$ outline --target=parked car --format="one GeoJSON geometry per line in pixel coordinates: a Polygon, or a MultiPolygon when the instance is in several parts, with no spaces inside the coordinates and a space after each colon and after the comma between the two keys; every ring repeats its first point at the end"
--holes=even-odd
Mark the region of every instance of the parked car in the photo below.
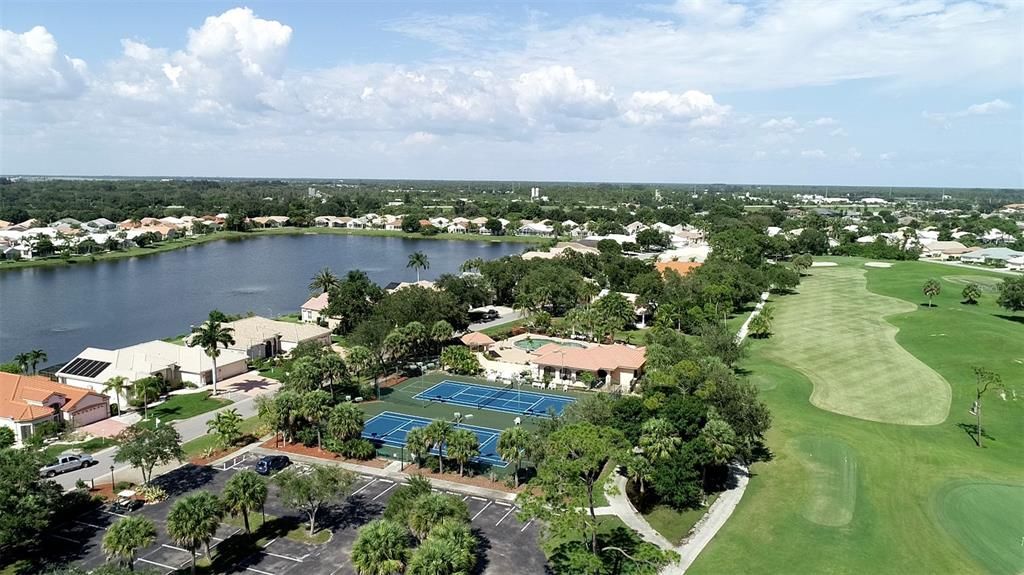
{"type": "Polygon", "coordinates": [[[83,454],[64,453],[59,456],[56,461],[42,467],[40,470],[40,476],[51,478],[58,474],[89,467],[98,463],[91,455],[83,454]]]}
{"type": "Polygon", "coordinates": [[[257,461],[255,469],[256,472],[262,475],[269,475],[275,471],[278,471],[285,468],[291,464],[290,460],[287,456],[279,455],[269,455],[263,457],[257,461]]]}

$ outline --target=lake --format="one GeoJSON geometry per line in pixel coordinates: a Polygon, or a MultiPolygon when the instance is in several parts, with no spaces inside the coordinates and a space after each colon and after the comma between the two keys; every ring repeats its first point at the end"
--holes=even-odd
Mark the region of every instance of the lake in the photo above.
{"type": "Polygon", "coordinates": [[[154,255],[62,267],[27,268],[0,272],[0,361],[7,361],[18,353],[38,348],[47,352],[49,358],[45,365],[68,361],[86,347],[114,348],[186,333],[191,325],[201,323],[213,308],[230,314],[251,312],[270,317],[296,312],[309,296],[308,285],[315,272],[326,266],[340,277],[352,269],[364,270],[379,286],[394,281],[415,281],[415,271],[406,267],[409,254],[420,250],[428,255],[430,268],[421,272],[422,279],[433,279],[444,273],[457,273],[463,261],[473,258],[493,259],[521,252],[529,246],[519,243],[430,240],[324,234],[266,236],[212,242],[154,255]]]}

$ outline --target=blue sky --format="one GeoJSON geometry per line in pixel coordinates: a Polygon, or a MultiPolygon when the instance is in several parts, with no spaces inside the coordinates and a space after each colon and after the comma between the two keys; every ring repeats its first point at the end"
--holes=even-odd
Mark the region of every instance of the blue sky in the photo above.
{"type": "Polygon", "coordinates": [[[41,174],[635,181],[1023,187],[1024,183],[1024,4],[1017,2],[787,0],[745,3],[711,0],[628,2],[249,2],[29,2],[1,0],[0,15],[0,172],[41,174]]]}

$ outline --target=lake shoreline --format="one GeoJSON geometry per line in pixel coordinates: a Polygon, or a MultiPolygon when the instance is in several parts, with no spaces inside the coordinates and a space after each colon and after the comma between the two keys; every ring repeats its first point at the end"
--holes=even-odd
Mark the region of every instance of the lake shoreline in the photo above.
{"type": "Polygon", "coordinates": [[[555,238],[520,236],[492,236],[476,234],[455,234],[443,233],[428,235],[391,230],[312,227],[307,228],[285,227],[242,232],[236,231],[220,231],[202,235],[162,241],[151,247],[130,249],[119,251],[77,256],[66,260],[56,256],[39,259],[17,261],[0,262],[0,273],[6,270],[52,267],[68,267],[129,258],[149,256],[218,241],[244,239],[280,235],[340,235],[378,237],[391,237],[416,240],[438,240],[507,243],[539,244],[559,239],[555,238]]]}

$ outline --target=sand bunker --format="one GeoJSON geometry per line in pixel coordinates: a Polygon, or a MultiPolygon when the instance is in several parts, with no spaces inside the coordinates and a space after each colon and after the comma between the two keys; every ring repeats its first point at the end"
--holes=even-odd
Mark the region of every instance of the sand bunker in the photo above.
{"type": "Polygon", "coordinates": [[[866,267],[877,268],[891,268],[893,264],[882,262],[868,262],[864,264],[866,267]]]}
{"type": "Polygon", "coordinates": [[[825,261],[821,262],[813,262],[810,267],[817,267],[819,268],[824,267],[834,267],[838,266],[838,264],[834,262],[830,262],[825,261]]]}

